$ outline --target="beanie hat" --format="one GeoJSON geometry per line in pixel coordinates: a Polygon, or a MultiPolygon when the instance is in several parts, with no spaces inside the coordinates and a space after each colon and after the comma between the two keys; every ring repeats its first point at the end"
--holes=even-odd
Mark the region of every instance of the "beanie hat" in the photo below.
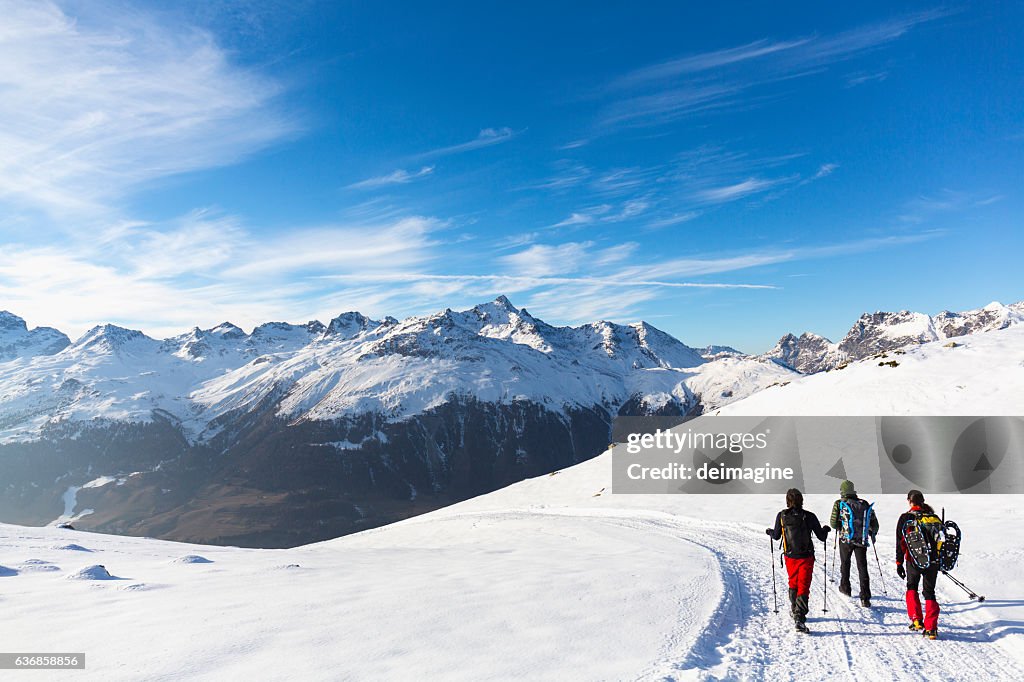
{"type": "Polygon", "coordinates": [[[844,480],[840,486],[840,492],[841,496],[846,497],[852,496],[856,495],[855,487],[853,482],[849,480],[844,480]]]}

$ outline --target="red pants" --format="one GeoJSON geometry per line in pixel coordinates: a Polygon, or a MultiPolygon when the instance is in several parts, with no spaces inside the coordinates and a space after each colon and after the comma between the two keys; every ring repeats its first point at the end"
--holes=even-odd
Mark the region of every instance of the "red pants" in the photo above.
{"type": "Polygon", "coordinates": [[[919,596],[917,590],[907,590],[906,595],[906,601],[908,615],[911,620],[923,621],[923,627],[927,630],[936,630],[940,609],[938,602],[933,599],[926,599],[924,614],[922,620],[922,608],[919,596]]]}
{"type": "Polygon", "coordinates": [[[809,595],[814,565],[814,557],[800,558],[794,558],[786,557],[785,559],[789,582],[789,588],[797,590],[797,596],[805,596],[809,595]]]}
{"type": "Polygon", "coordinates": [[[912,620],[923,620],[923,627],[927,630],[936,630],[940,609],[939,605],[936,600],[935,589],[938,572],[938,568],[934,566],[923,571],[917,568],[912,562],[908,562],[906,569],[907,575],[907,584],[906,601],[908,617],[912,620]],[[923,582],[922,596],[924,597],[924,614],[922,619],[921,601],[918,591],[919,582],[923,582]]]}

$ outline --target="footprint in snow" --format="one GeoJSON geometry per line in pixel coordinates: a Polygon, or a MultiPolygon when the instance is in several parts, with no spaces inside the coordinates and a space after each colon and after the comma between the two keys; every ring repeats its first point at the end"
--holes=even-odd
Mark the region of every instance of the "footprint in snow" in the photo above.
{"type": "Polygon", "coordinates": [[[53,548],[59,550],[77,551],[86,552],[92,552],[93,550],[87,548],[77,544],[71,543],[70,544],[58,545],[53,548]]]}

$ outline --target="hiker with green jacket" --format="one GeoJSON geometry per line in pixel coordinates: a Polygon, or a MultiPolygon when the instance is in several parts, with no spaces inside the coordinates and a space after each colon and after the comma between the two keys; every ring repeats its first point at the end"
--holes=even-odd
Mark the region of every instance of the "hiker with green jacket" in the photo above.
{"type": "Polygon", "coordinates": [[[840,561],[840,576],[839,591],[846,596],[852,596],[850,576],[851,568],[851,556],[855,557],[859,576],[859,599],[863,607],[870,608],[871,595],[867,561],[867,545],[875,541],[879,526],[872,505],[858,497],[853,483],[845,479],[840,486],[840,498],[834,502],[828,526],[837,531],[839,545],[840,561]]]}

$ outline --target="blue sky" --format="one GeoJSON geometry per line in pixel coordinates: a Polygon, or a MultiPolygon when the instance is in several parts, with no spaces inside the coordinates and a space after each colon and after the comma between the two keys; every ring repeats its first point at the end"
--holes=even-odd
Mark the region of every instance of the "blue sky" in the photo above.
{"type": "Polygon", "coordinates": [[[786,332],[811,330],[836,339],[863,311],[963,309],[1024,299],[1021,270],[1024,169],[1024,7],[1018,4],[944,5],[873,3],[823,10],[820,3],[563,3],[231,2],[0,2],[0,304],[35,324],[56,326],[75,336],[96,322],[111,321],[161,336],[229,320],[246,327],[268,320],[328,319],[346,310],[398,317],[469,306],[501,294],[552,324],[645,319],[693,346],[719,342],[757,353],[786,332]]]}

